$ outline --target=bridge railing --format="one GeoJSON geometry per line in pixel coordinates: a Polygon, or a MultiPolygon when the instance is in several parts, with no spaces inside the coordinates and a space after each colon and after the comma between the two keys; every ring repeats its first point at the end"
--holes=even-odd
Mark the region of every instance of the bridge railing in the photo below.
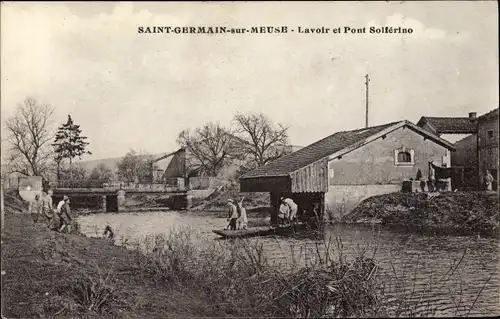
{"type": "Polygon", "coordinates": [[[103,183],[84,183],[77,181],[66,181],[62,180],[54,186],[59,189],[64,188],[91,188],[98,189],[96,188],[109,189],[139,190],[167,191],[165,192],[176,191],[186,191],[185,183],[183,178],[172,178],[164,181],[164,183],[141,183],[125,182],[103,183]]]}

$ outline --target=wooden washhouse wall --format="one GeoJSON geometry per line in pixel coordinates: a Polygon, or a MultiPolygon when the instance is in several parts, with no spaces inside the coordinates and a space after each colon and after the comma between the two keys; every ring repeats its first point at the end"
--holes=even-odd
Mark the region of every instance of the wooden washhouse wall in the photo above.
{"type": "Polygon", "coordinates": [[[325,159],[320,160],[291,173],[290,175],[291,179],[291,190],[293,193],[316,192],[328,192],[328,158],[323,158],[325,159]]]}

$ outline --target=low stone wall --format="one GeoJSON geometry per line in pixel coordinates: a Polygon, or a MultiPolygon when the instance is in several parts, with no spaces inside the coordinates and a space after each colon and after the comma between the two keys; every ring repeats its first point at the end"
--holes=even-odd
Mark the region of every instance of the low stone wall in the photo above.
{"type": "Polygon", "coordinates": [[[325,205],[327,210],[327,214],[331,218],[335,218],[337,219],[349,213],[363,200],[369,197],[401,191],[401,184],[386,184],[384,185],[330,185],[328,191],[325,195],[325,205]]]}

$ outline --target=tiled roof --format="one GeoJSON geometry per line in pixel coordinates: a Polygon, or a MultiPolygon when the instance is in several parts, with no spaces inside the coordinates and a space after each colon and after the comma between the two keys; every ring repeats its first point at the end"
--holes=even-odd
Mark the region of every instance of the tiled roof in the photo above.
{"type": "Polygon", "coordinates": [[[350,131],[338,132],[288,155],[284,156],[257,169],[249,172],[240,178],[246,178],[272,176],[285,176],[292,172],[330,155],[363,140],[388,128],[400,122],[400,121],[377,126],[350,131]]]}
{"type": "Polygon", "coordinates": [[[437,134],[461,134],[476,133],[476,122],[470,118],[466,117],[422,117],[417,124],[419,126],[423,126],[423,123],[426,122],[432,126],[437,134]]]}
{"type": "Polygon", "coordinates": [[[485,120],[495,116],[499,117],[499,108],[497,108],[493,110],[487,113],[486,113],[478,118],[481,122],[481,120],[485,120]]]}

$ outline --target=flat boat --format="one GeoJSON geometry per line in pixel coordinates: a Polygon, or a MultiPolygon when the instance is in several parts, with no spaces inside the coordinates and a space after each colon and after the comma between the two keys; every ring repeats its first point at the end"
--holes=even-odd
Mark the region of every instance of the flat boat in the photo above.
{"type": "Polygon", "coordinates": [[[243,238],[259,236],[280,235],[286,235],[291,234],[300,230],[305,227],[303,226],[306,224],[298,223],[297,224],[284,226],[274,227],[268,227],[270,226],[262,227],[256,227],[248,229],[240,230],[229,230],[225,229],[221,230],[213,230],[213,234],[214,233],[224,238],[243,238]]]}

